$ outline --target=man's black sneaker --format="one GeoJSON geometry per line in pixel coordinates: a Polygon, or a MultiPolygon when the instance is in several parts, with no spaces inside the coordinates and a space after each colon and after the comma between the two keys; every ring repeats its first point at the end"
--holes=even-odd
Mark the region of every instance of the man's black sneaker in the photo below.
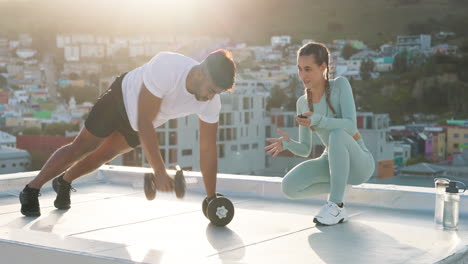
{"type": "Polygon", "coordinates": [[[53,188],[54,190],[57,194],[57,196],[54,202],[54,206],[58,209],[65,210],[70,208],[71,201],[70,198],[70,192],[72,191],[76,191],[71,185],[70,183],[66,182],[63,178],[64,174],[61,175],[61,176],[54,179],[52,183],[53,188]]]}
{"type": "Polygon", "coordinates": [[[21,205],[21,213],[26,216],[39,216],[41,215],[38,197],[40,196],[40,190],[31,188],[26,185],[24,189],[20,193],[19,197],[21,205]]]}

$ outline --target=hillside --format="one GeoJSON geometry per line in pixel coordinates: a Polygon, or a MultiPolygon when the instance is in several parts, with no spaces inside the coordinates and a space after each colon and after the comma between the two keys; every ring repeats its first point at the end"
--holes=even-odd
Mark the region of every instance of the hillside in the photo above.
{"type": "Polygon", "coordinates": [[[468,1],[464,0],[287,0],[235,0],[229,1],[201,0],[162,0],[156,1],[140,0],[136,1],[116,0],[84,0],[78,1],[62,0],[14,1],[0,2],[0,33],[9,35],[18,32],[34,32],[38,34],[54,34],[58,32],[86,32],[108,34],[122,34],[143,33],[176,35],[186,33],[190,34],[226,36],[253,44],[266,44],[272,34],[290,34],[296,41],[305,38],[311,38],[322,41],[334,39],[361,39],[372,44],[379,44],[393,40],[396,35],[414,33],[410,31],[428,31],[433,30],[454,31],[460,34],[466,34],[464,29],[468,26],[468,1]]]}

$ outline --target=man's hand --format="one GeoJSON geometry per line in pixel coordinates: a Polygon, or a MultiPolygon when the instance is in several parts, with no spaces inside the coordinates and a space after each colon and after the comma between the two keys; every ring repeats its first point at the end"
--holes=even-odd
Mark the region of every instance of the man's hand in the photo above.
{"type": "Polygon", "coordinates": [[[155,172],[155,185],[157,190],[164,192],[170,192],[174,190],[174,180],[166,173],[168,172],[159,172],[156,174],[155,172]]]}

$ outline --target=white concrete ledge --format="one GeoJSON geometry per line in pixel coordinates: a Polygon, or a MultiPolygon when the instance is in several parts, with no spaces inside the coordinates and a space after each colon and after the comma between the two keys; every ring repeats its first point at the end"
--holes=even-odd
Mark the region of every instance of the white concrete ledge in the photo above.
{"type": "MultiPolygon", "coordinates": [[[[379,207],[397,209],[425,211],[434,211],[434,188],[417,187],[381,184],[362,184],[348,188],[346,202],[353,204],[360,204],[373,207],[379,207]]],[[[229,195],[236,195],[254,197],[277,198],[285,198],[281,191],[281,184],[282,178],[276,177],[223,174],[218,174],[217,191],[229,195]]],[[[77,180],[75,184],[96,181],[133,186],[135,188],[143,188],[143,173],[152,172],[151,168],[116,166],[111,166],[105,165],[98,170],[88,175],[77,180]]],[[[0,176],[0,192],[9,193],[21,190],[27,182],[37,175],[37,171],[35,172],[17,173],[0,176]]],[[[188,183],[187,187],[189,191],[204,193],[204,187],[201,172],[196,172],[188,171],[184,173],[188,183]]],[[[468,214],[468,193],[461,194],[460,211],[462,215],[468,214]]],[[[310,199],[313,200],[323,199],[327,198],[323,195],[310,199]]],[[[169,172],[174,175],[174,170],[169,172]]],[[[46,187],[50,187],[49,183],[46,187]]]]}

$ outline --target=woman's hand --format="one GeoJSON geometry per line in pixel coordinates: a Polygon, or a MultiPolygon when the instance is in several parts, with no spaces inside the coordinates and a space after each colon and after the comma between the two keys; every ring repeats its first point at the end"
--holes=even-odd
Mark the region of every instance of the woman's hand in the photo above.
{"type": "Polygon", "coordinates": [[[296,116],[296,122],[301,126],[310,127],[311,123],[311,121],[308,117],[312,116],[313,113],[311,112],[306,112],[301,114],[303,117],[296,116]]]}
{"type": "Polygon", "coordinates": [[[265,139],[269,142],[271,142],[273,143],[265,147],[266,150],[268,150],[267,153],[272,155],[272,157],[276,157],[278,154],[284,150],[282,144],[282,139],[287,140],[285,141],[290,141],[290,137],[279,129],[276,129],[277,133],[281,135],[281,138],[269,138],[265,139]]]}

